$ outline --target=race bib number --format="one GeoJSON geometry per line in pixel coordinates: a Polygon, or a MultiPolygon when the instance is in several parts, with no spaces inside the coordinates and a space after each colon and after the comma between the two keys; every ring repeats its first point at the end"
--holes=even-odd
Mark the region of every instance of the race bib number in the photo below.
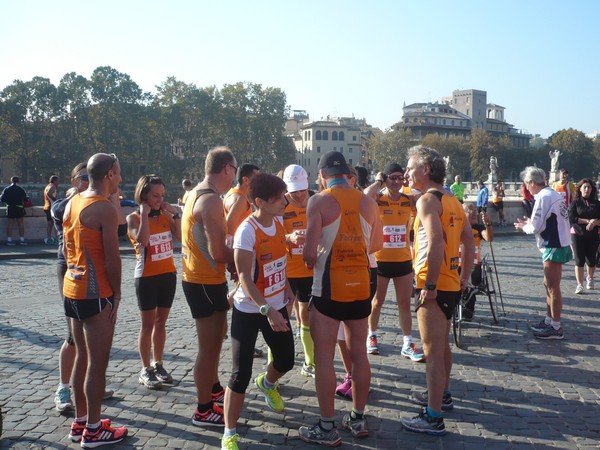
{"type": "MultiPolygon", "coordinates": [[[[291,255],[301,255],[303,254],[303,250],[304,244],[291,244],[291,255]]],[[[303,235],[304,235],[306,231],[305,229],[300,229],[295,231],[301,232],[299,233],[303,235]]]]}
{"type": "Polygon", "coordinates": [[[406,225],[399,225],[397,226],[383,226],[383,232],[384,242],[383,247],[396,249],[397,248],[405,248],[407,244],[406,243],[406,225]]]}
{"type": "Polygon", "coordinates": [[[150,258],[152,262],[163,260],[172,257],[173,253],[173,246],[172,235],[170,231],[166,231],[166,232],[155,234],[150,235],[149,246],[150,258]]]}
{"type": "Polygon", "coordinates": [[[286,282],[286,255],[274,261],[263,264],[264,290],[263,296],[268,297],[284,289],[286,282]]]}

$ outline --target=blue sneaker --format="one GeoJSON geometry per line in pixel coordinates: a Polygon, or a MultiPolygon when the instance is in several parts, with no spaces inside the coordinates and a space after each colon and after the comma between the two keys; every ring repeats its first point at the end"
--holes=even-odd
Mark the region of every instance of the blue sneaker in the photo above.
{"type": "Polygon", "coordinates": [[[379,351],[378,347],[377,336],[373,335],[368,338],[367,343],[367,352],[368,354],[379,355],[379,351]]]}
{"type": "Polygon", "coordinates": [[[401,351],[401,355],[415,362],[420,362],[424,360],[425,356],[423,352],[418,349],[414,343],[411,343],[408,347],[403,347],[401,351]]]}

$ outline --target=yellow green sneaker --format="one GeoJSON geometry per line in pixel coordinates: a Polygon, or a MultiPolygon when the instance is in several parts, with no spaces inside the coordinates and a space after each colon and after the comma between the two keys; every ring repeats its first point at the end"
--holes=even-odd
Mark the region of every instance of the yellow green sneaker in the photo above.
{"type": "Polygon", "coordinates": [[[237,434],[232,435],[234,436],[226,437],[224,435],[221,441],[221,450],[238,450],[237,439],[238,441],[239,435],[237,434]]]}
{"type": "Polygon", "coordinates": [[[275,386],[271,389],[267,389],[264,385],[264,379],[266,375],[266,372],[256,377],[255,382],[256,386],[262,391],[265,396],[265,400],[267,405],[272,411],[277,412],[283,412],[285,405],[277,389],[278,386],[276,382],[275,386]]]}

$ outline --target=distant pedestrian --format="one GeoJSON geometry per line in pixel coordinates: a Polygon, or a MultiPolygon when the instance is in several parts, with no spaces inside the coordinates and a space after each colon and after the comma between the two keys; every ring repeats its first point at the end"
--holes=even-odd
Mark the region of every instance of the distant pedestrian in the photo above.
{"type": "Polygon", "coordinates": [[[534,198],[528,189],[524,182],[521,187],[522,201],[522,205],[525,212],[525,216],[530,219],[532,211],[534,202],[534,198]]]}
{"type": "Polygon", "coordinates": [[[193,186],[192,181],[186,178],[182,180],[182,188],[184,189],[184,193],[182,197],[178,199],[178,206],[182,206],[181,207],[185,206],[188,196],[193,186]]]}
{"type": "Polygon", "coordinates": [[[54,231],[54,226],[53,221],[51,215],[51,207],[54,202],[58,199],[58,191],[59,179],[57,175],[52,175],[49,179],[49,183],[44,189],[43,193],[44,201],[44,205],[43,209],[46,215],[47,222],[47,226],[46,233],[47,235],[43,242],[47,245],[51,245],[56,243],[53,237],[54,231]]]}
{"type": "Polygon", "coordinates": [[[0,196],[0,202],[3,202],[7,204],[7,216],[8,220],[7,227],[7,245],[16,245],[12,238],[12,231],[16,222],[20,238],[19,245],[27,245],[24,236],[24,228],[25,204],[29,199],[24,189],[18,185],[20,181],[19,177],[13,176],[11,179],[11,185],[5,188],[0,196]]]}
{"type": "Polygon", "coordinates": [[[576,192],[574,184],[569,180],[569,173],[567,169],[560,169],[560,179],[552,184],[552,189],[557,192],[561,194],[565,200],[566,206],[568,209],[572,202],[576,192]]]}
{"type": "Polygon", "coordinates": [[[542,253],[547,309],[546,317],[538,323],[531,326],[536,339],[563,339],[564,335],[561,325],[561,317],[563,305],[563,299],[560,286],[563,265],[572,259],[570,231],[568,216],[564,197],[547,186],[545,172],[540,168],[530,166],[521,172],[521,178],[535,198],[531,219],[524,220],[516,219],[515,228],[529,234],[535,234],[538,248],[542,253]]]}
{"type": "Polygon", "coordinates": [[[487,212],[488,203],[489,195],[489,190],[485,185],[483,181],[479,181],[478,184],[479,190],[477,196],[477,203],[476,203],[478,214],[480,214],[483,212],[487,212]]]}
{"type": "Polygon", "coordinates": [[[504,202],[505,192],[503,183],[500,181],[498,181],[494,189],[494,198],[492,201],[492,205],[498,213],[499,219],[499,226],[505,226],[504,213],[504,202]]]}
{"type": "Polygon", "coordinates": [[[465,187],[463,183],[462,184],[460,175],[456,175],[455,177],[455,181],[450,187],[450,189],[454,195],[459,201],[461,203],[463,203],[465,195],[464,196],[465,187]]]}

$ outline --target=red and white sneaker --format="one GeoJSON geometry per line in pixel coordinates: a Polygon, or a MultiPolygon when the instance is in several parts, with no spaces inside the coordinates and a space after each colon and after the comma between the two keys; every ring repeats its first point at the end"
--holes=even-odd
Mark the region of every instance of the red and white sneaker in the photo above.
{"type": "Polygon", "coordinates": [[[197,408],[192,419],[192,423],[197,426],[224,426],[224,413],[221,407],[213,402],[213,408],[203,413],[200,413],[197,408]]]}
{"type": "Polygon", "coordinates": [[[222,408],[224,403],[224,399],[225,391],[223,388],[220,392],[216,393],[212,393],[211,395],[213,403],[219,404],[218,405],[222,408]]]}
{"type": "MultiPolygon", "coordinates": [[[[73,442],[80,442],[82,438],[83,432],[86,426],[86,422],[78,422],[74,421],[71,426],[70,432],[68,436],[73,442]]],[[[101,423],[106,423],[109,427],[111,424],[111,419],[101,419],[101,423]]]]}
{"type": "Polygon", "coordinates": [[[117,443],[123,440],[127,435],[128,431],[126,427],[111,428],[106,422],[102,422],[100,427],[96,431],[92,432],[86,427],[83,433],[81,441],[81,447],[86,448],[94,448],[105,445],[117,443]]]}

